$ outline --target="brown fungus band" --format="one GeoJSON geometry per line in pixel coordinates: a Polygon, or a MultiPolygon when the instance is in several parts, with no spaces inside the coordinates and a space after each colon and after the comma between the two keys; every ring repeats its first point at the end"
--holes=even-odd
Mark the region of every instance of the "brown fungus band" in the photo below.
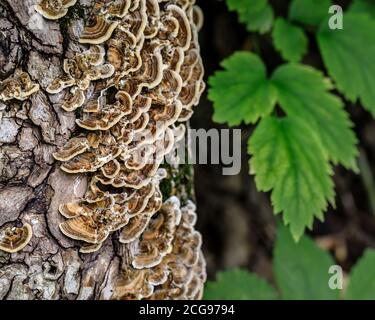
{"type": "Polygon", "coordinates": [[[32,228],[30,224],[26,223],[21,227],[8,227],[0,231],[0,250],[10,253],[15,253],[21,250],[30,242],[32,235],[32,228]]]}
{"type": "Polygon", "coordinates": [[[39,13],[45,18],[51,20],[56,20],[63,17],[67,14],[69,7],[70,7],[76,4],[77,0],[42,0],[35,6],[35,10],[39,13]]]}
{"type": "MultiPolygon", "coordinates": [[[[67,219],[60,224],[60,230],[68,237],[82,242],[81,253],[91,253],[100,249],[103,243],[115,231],[119,231],[119,242],[127,247],[130,261],[124,266],[121,275],[114,275],[118,286],[112,290],[105,291],[105,298],[120,299],[179,299],[200,299],[205,278],[205,267],[200,248],[201,240],[200,234],[194,230],[195,218],[194,206],[190,203],[181,209],[177,197],[164,202],[160,190],[160,181],[166,177],[166,170],[159,168],[163,160],[184,136],[186,128],[182,122],[189,120],[205,87],[203,80],[204,69],[200,55],[197,32],[203,24],[202,12],[195,4],[195,0],[102,0],[96,2],[92,11],[92,17],[82,31],[79,42],[86,49],[72,57],[65,59],[62,72],[47,88],[48,94],[59,94],[61,107],[66,111],[76,111],[79,133],[54,154],[55,159],[62,162],[61,169],[70,174],[84,173],[90,178],[85,196],[75,202],[62,204],[58,210],[67,219]]],[[[62,16],[75,1],[61,1],[43,0],[36,9],[47,18],[54,19],[62,16]]]]}
{"type": "Polygon", "coordinates": [[[131,265],[124,267],[120,274],[112,274],[113,280],[107,283],[115,283],[115,288],[104,288],[103,293],[105,299],[149,299],[153,300],[198,299],[202,297],[203,285],[206,279],[205,262],[201,250],[201,236],[194,228],[196,220],[195,205],[189,201],[187,205],[181,208],[178,198],[172,197],[163,203],[161,208],[151,219],[142,233],[130,244],[130,255],[131,265]]]}
{"type": "Polygon", "coordinates": [[[18,69],[17,69],[13,75],[3,81],[0,81],[0,101],[6,101],[14,99],[18,100],[23,101],[29,98],[33,94],[40,90],[39,84],[34,83],[30,78],[29,74],[18,69]]]}

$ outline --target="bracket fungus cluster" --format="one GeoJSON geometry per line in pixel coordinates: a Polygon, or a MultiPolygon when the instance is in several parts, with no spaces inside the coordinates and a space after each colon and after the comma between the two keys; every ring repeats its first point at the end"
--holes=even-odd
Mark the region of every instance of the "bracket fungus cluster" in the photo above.
{"type": "Polygon", "coordinates": [[[115,275],[117,281],[111,299],[147,299],[152,300],[201,299],[204,283],[206,279],[205,262],[201,250],[201,236],[194,228],[196,220],[195,205],[189,201],[186,206],[181,208],[178,198],[172,197],[163,203],[161,208],[151,219],[141,236],[130,244],[130,265],[124,267],[121,274],[115,275]]]}
{"type": "MultiPolygon", "coordinates": [[[[200,234],[194,230],[195,218],[194,206],[190,203],[181,209],[177,198],[163,203],[159,182],[166,177],[166,171],[160,167],[163,160],[185,135],[185,123],[191,116],[205,87],[203,80],[204,70],[199,50],[198,31],[202,24],[202,13],[193,0],[101,0],[95,2],[90,20],[82,31],[79,41],[82,51],[64,61],[62,73],[47,88],[48,94],[59,94],[61,106],[65,111],[76,111],[79,133],[53,154],[56,159],[62,162],[61,169],[70,174],[85,173],[90,178],[85,196],[75,202],[61,204],[59,211],[67,219],[60,224],[60,229],[66,236],[82,242],[81,253],[89,253],[99,250],[106,239],[117,230],[119,242],[125,245],[131,253],[129,265],[123,267],[123,272],[118,280],[118,286],[108,298],[192,299],[201,297],[205,273],[204,259],[200,250],[201,242],[200,234]]],[[[48,19],[60,18],[75,1],[61,0],[43,0],[36,9],[48,19]]]]}

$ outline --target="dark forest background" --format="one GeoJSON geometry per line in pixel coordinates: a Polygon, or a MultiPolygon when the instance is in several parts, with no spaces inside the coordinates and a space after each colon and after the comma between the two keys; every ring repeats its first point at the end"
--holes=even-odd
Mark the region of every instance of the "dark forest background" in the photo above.
{"type": "MultiPolygon", "coordinates": [[[[246,144],[252,128],[248,126],[242,126],[242,165],[241,174],[234,176],[223,176],[220,165],[197,165],[195,169],[195,187],[199,218],[198,229],[202,232],[204,241],[203,246],[208,266],[209,279],[212,279],[217,271],[235,267],[241,267],[251,270],[268,279],[272,279],[272,252],[275,234],[275,225],[277,217],[273,215],[268,194],[261,193],[256,190],[253,177],[249,175],[248,158],[246,151],[246,144]]],[[[360,106],[347,103],[346,108],[350,112],[360,144],[359,166],[362,174],[357,175],[340,167],[335,167],[336,201],[336,208],[329,208],[326,214],[324,223],[316,221],[312,232],[308,232],[320,246],[329,250],[337,261],[347,272],[361,255],[366,247],[375,247],[375,184],[373,172],[375,161],[375,120],[360,106]]],[[[237,50],[249,50],[256,45],[260,50],[262,58],[267,63],[267,67],[270,71],[281,62],[280,56],[272,47],[270,34],[260,35],[247,33],[245,27],[238,22],[236,13],[228,11],[224,0],[198,0],[198,5],[203,9],[205,16],[205,23],[200,35],[201,50],[206,70],[206,79],[218,69],[221,61],[237,50]]],[[[195,112],[191,124],[193,128],[227,128],[212,122],[213,109],[206,92],[195,112]]],[[[302,61],[324,70],[316,45],[315,40],[311,37],[309,52],[302,61]]],[[[277,14],[285,16],[287,12],[289,1],[271,1],[277,14]]],[[[345,8],[351,1],[335,1],[345,8]]]]}

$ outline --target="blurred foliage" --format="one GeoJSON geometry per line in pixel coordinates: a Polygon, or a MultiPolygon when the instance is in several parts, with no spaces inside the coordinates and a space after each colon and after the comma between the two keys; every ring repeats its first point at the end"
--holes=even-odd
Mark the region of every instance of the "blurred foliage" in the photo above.
{"type": "Polygon", "coordinates": [[[273,271],[275,279],[275,286],[272,286],[267,282],[256,275],[245,270],[237,269],[218,272],[216,281],[208,281],[203,299],[210,300],[234,299],[239,300],[271,300],[276,299],[299,300],[327,300],[348,299],[375,299],[375,275],[372,271],[375,267],[375,250],[367,250],[363,256],[354,268],[349,279],[349,284],[344,293],[340,292],[342,283],[340,284],[342,273],[338,273],[336,268],[334,272],[329,272],[331,267],[336,264],[328,253],[318,247],[313,240],[306,236],[302,236],[299,243],[295,242],[286,228],[280,224],[274,251],[273,271]],[[338,287],[329,288],[330,282],[338,287]]]}
{"type": "Polygon", "coordinates": [[[306,52],[308,48],[308,39],[302,28],[298,27],[287,20],[282,18],[278,18],[275,22],[272,34],[273,40],[275,47],[281,54],[284,60],[292,62],[299,62],[302,58],[306,52]]]}
{"type": "Polygon", "coordinates": [[[214,104],[214,121],[232,126],[243,123],[255,125],[254,134],[249,138],[250,173],[254,175],[258,191],[271,192],[271,199],[275,214],[281,213],[296,242],[302,236],[306,228],[312,228],[314,217],[324,221],[324,213],[329,205],[336,205],[333,178],[333,166],[340,165],[357,172],[358,143],[349,114],[344,107],[346,102],[358,102],[374,116],[375,112],[375,90],[371,87],[375,80],[375,1],[353,0],[343,13],[341,6],[333,5],[331,0],[291,0],[285,16],[278,16],[270,1],[227,0],[228,9],[237,11],[240,22],[244,23],[248,31],[255,35],[250,45],[253,52],[237,52],[222,62],[222,69],[209,78],[209,98],[214,104]],[[256,42],[263,38],[270,38],[282,61],[268,77],[269,66],[264,63],[262,52],[256,42]],[[321,71],[306,58],[313,46],[317,46],[322,63],[321,71]]]}
{"type": "Polygon", "coordinates": [[[351,276],[347,290],[346,297],[347,299],[358,300],[374,300],[375,294],[375,278],[373,270],[375,269],[375,251],[373,250],[367,249],[362,257],[352,271],[351,276]]]}
{"type": "Polygon", "coordinates": [[[228,9],[232,11],[237,11],[239,16],[239,20],[246,25],[248,31],[258,31],[261,33],[265,33],[271,29],[274,17],[274,14],[271,6],[269,5],[268,0],[252,0],[251,5],[248,0],[227,0],[228,9]]]}
{"type": "Polygon", "coordinates": [[[248,272],[249,271],[238,269],[234,269],[223,272],[218,272],[216,282],[208,282],[205,289],[204,298],[206,300],[223,300],[227,299],[242,300],[274,300],[278,297],[276,290],[264,280],[260,278],[256,275],[248,272]]]}

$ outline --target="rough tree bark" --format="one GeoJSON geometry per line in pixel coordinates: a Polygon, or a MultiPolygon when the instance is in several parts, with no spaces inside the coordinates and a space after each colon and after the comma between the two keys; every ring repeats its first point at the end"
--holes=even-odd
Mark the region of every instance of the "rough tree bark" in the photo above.
{"type": "MultiPolygon", "coordinates": [[[[109,299],[117,284],[117,275],[121,273],[123,268],[129,266],[129,245],[118,242],[119,232],[112,233],[97,252],[86,254],[81,253],[82,242],[71,239],[60,231],[59,224],[67,220],[59,212],[59,205],[81,199],[85,194],[90,176],[86,174],[67,174],[60,169],[61,164],[53,158],[53,154],[67,143],[70,138],[80,132],[75,123],[78,113],[64,111],[61,107],[61,95],[49,94],[46,90],[49,84],[61,74],[64,59],[71,58],[86,47],[78,42],[84,26],[88,22],[95,0],[81,0],[71,7],[66,15],[58,20],[47,20],[34,10],[37,0],[0,0],[0,79],[4,80],[21,71],[28,74],[32,82],[39,85],[40,89],[25,99],[0,99],[0,233],[7,228],[18,227],[28,224],[32,227],[32,238],[23,249],[15,253],[10,253],[0,250],[0,299],[109,299]]],[[[192,174],[189,166],[167,167],[169,175],[161,187],[164,201],[172,195],[177,195],[183,203],[192,196],[191,185],[192,174]]]]}

